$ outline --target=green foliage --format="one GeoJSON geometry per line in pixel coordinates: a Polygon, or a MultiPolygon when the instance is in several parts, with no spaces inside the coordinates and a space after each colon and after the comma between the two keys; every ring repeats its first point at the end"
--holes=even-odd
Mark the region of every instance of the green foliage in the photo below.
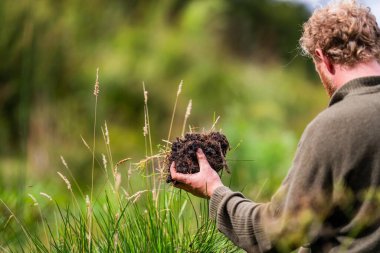
{"type": "MultiPolygon", "coordinates": [[[[87,194],[91,188],[99,198],[94,204],[94,220],[96,224],[93,249],[104,249],[112,243],[110,228],[115,230],[115,215],[127,207],[119,225],[138,217],[139,223],[128,232],[125,226],[118,227],[119,235],[126,240],[117,250],[133,250],[132,239],[143,242],[141,233],[145,232],[144,238],[163,238],[157,247],[179,243],[187,250],[195,252],[204,246],[211,252],[220,251],[211,247],[229,248],[220,242],[213,246],[219,235],[212,232],[201,238],[202,231],[214,231],[213,224],[203,221],[185,230],[178,217],[179,212],[167,214],[165,202],[172,192],[166,188],[160,198],[159,206],[153,205],[152,197],[141,199],[138,205],[113,200],[113,191],[105,191],[108,176],[103,173],[101,154],[111,154],[105,145],[97,147],[93,183],[89,175],[92,152],[84,147],[81,137],[89,143],[92,138],[94,98],[88,98],[90,84],[95,81],[94,69],[101,68],[98,118],[108,120],[113,159],[120,160],[127,156],[136,162],[147,153],[143,136],[144,112],[142,85],[143,80],[149,92],[150,123],[152,143],[159,143],[166,138],[177,84],[183,79],[185,88],[180,98],[171,136],[180,136],[186,104],[192,98],[193,108],[189,123],[196,130],[209,129],[217,116],[221,116],[217,128],[222,128],[235,150],[231,151],[227,161],[233,173],[224,179],[235,190],[243,190],[247,196],[267,200],[280,183],[288,168],[300,134],[307,123],[326,103],[322,89],[316,86],[315,76],[311,76],[311,63],[298,57],[297,44],[301,25],[308,14],[302,7],[268,0],[263,1],[229,0],[222,1],[178,0],[148,1],[123,0],[65,1],[1,0],[0,6],[0,53],[2,60],[0,67],[0,196],[30,232],[41,236],[34,239],[35,245],[31,246],[27,234],[20,236],[20,225],[12,217],[8,223],[9,211],[4,206],[0,207],[0,223],[2,240],[14,245],[47,248],[41,215],[27,193],[39,196],[39,192],[47,192],[53,196],[58,205],[38,199],[52,245],[58,250],[69,251],[69,246],[88,247],[83,236],[87,231],[85,198],[79,189],[87,194]],[[76,206],[72,196],[63,190],[64,183],[57,185],[57,170],[75,179],[80,187],[73,187],[73,194],[77,197],[80,207],[76,206]],[[144,214],[145,208],[159,222],[155,228],[144,214]],[[69,163],[70,172],[62,165],[59,157],[63,154],[69,163]],[[177,221],[177,227],[169,228],[163,220],[177,221]]],[[[135,185],[131,193],[151,187],[139,175],[128,181],[135,185]]],[[[185,224],[194,223],[199,211],[187,213],[185,224]]],[[[191,200],[183,196],[176,208],[191,200]]],[[[153,153],[160,152],[161,146],[152,146],[153,153]]],[[[103,137],[97,133],[95,141],[99,144],[103,137]]],[[[201,210],[202,218],[207,212],[201,210]]]]}
{"type": "Polygon", "coordinates": [[[262,1],[238,0],[225,0],[226,5],[224,14],[226,18],[226,32],[223,34],[229,48],[241,57],[246,59],[253,58],[268,62],[277,59],[293,60],[297,55],[297,51],[298,39],[301,34],[301,24],[308,18],[308,13],[302,5],[294,5],[284,1],[260,0],[262,1]]]}
{"type": "Polygon", "coordinates": [[[43,197],[39,198],[38,204],[31,207],[29,212],[33,212],[36,208],[38,215],[34,218],[39,221],[28,227],[24,226],[22,221],[16,221],[17,217],[13,217],[1,221],[2,226],[0,247],[5,251],[16,252],[22,251],[29,252],[238,252],[237,248],[232,245],[228,240],[218,233],[213,222],[208,219],[207,205],[202,207],[205,203],[200,203],[200,210],[188,207],[193,200],[184,194],[163,186],[158,202],[152,198],[152,191],[148,190],[132,195],[130,199],[123,198],[118,200],[115,193],[106,191],[96,202],[92,210],[89,203],[82,199],[75,200],[69,205],[56,203],[54,209],[49,211],[46,205],[40,209],[39,205],[44,202],[43,197]],[[192,222],[196,216],[196,225],[192,222]],[[90,222],[94,227],[90,228],[90,222]],[[80,203],[77,207],[75,203],[80,203]]]}
{"type": "Polygon", "coordinates": [[[226,117],[222,120],[221,124],[234,149],[227,158],[232,170],[230,185],[237,190],[244,189],[248,196],[255,198],[259,197],[267,201],[278,187],[285,176],[291,164],[298,140],[305,125],[305,118],[311,120],[327,101],[323,96],[324,91],[315,86],[305,86],[305,76],[297,70],[293,72],[286,72],[282,69],[265,70],[251,65],[249,69],[250,77],[250,86],[241,82],[242,90],[250,90],[250,92],[243,94],[241,98],[246,103],[233,105],[227,109],[226,117]]]}
{"type": "MultiPolygon", "coordinates": [[[[14,212],[4,200],[0,197],[2,215],[0,221],[0,249],[10,253],[19,251],[28,252],[241,252],[217,231],[213,220],[208,218],[208,202],[197,200],[165,183],[167,166],[165,157],[170,147],[166,146],[160,148],[161,153],[149,156],[135,164],[130,164],[130,158],[126,158],[116,163],[113,162],[108,128],[106,123],[101,129],[104,139],[106,155],[99,156],[95,155],[97,126],[96,120],[98,95],[95,91],[94,139],[91,148],[83,138],[84,144],[92,154],[93,161],[91,170],[82,172],[82,176],[91,177],[91,189],[85,190],[80,187],[67,162],[61,157],[66,173],[58,172],[58,175],[66,187],[66,194],[58,194],[50,195],[45,192],[36,193],[37,187],[32,193],[28,193],[30,206],[26,211],[25,215],[20,215],[14,212]],[[103,171],[101,183],[96,190],[93,188],[95,161],[103,171]],[[122,164],[127,164],[127,171],[121,170],[122,164]],[[67,200],[59,200],[60,196],[65,196],[67,200]],[[70,174],[69,180],[64,174],[70,174]]],[[[153,148],[151,141],[148,109],[146,96],[144,108],[146,123],[145,128],[146,152],[152,152],[153,148]]],[[[181,92],[179,88],[177,98],[181,92]]]]}
{"type": "MultiPolygon", "coordinates": [[[[143,145],[136,137],[136,130],[141,126],[143,110],[140,102],[141,82],[145,81],[154,96],[151,101],[152,107],[153,122],[157,129],[154,138],[164,135],[160,129],[166,129],[168,122],[161,120],[170,115],[172,94],[170,92],[181,79],[190,87],[187,96],[194,99],[197,111],[207,109],[202,115],[194,113],[194,123],[200,127],[215,111],[223,116],[227,107],[234,104],[247,102],[249,98],[242,99],[241,83],[250,83],[250,78],[241,70],[251,66],[232,51],[226,50],[232,42],[245,49],[244,55],[260,64],[263,58],[292,59],[298,54],[295,49],[299,29],[293,23],[300,24],[307,14],[299,7],[265,1],[193,1],[164,0],[159,4],[154,1],[110,1],[101,0],[89,2],[74,0],[61,2],[21,0],[16,4],[10,0],[1,2],[2,17],[0,21],[0,54],[4,56],[0,69],[0,119],[1,153],[18,156],[21,150],[33,157],[38,149],[51,150],[47,155],[49,160],[70,149],[74,160],[81,160],[74,155],[79,151],[67,136],[84,134],[90,129],[92,101],[82,99],[88,85],[93,76],[93,70],[99,66],[103,74],[101,82],[105,83],[103,100],[114,126],[135,133],[128,147],[116,146],[116,150],[124,149],[128,153],[139,154],[143,145]],[[246,29],[237,30],[242,24],[252,24],[246,29]],[[264,31],[269,31],[276,38],[268,38],[264,31]],[[26,151],[26,139],[33,148],[26,151]],[[45,142],[41,139],[54,139],[57,143],[45,142]],[[249,39],[240,40],[238,36],[249,36],[249,39]],[[291,50],[290,57],[281,57],[282,53],[288,55],[291,50]],[[58,145],[62,150],[50,149],[58,145]],[[277,42],[271,46],[267,41],[277,42]],[[295,31],[290,36],[289,31],[295,31]]],[[[30,166],[45,170],[52,165],[51,160],[41,165],[30,159],[30,166]]]]}

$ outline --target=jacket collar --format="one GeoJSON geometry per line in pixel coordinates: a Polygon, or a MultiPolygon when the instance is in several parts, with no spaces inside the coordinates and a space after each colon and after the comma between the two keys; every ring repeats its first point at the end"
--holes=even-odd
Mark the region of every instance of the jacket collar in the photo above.
{"type": "Polygon", "coordinates": [[[336,103],[337,103],[344,99],[346,96],[359,90],[364,90],[368,88],[373,86],[380,85],[380,76],[367,76],[369,77],[365,77],[354,79],[348,82],[341,87],[337,90],[335,92],[332,96],[329,103],[329,107],[336,103]]]}

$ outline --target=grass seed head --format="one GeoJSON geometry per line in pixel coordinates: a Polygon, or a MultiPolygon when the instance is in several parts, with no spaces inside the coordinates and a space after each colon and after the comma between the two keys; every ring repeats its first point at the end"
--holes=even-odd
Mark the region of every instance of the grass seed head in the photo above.
{"type": "Polygon", "coordinates": [[[106,158],[104,154],[102,154],[102,160],[104,168],[105,169],[107,169],[107,162],[106,158]]]}
{"type": "Polygon", "coordinates": [[[113,237],[114,241],[114,248],[116,249],[119,243],[119,236],[117,231],[114,235],[114,239],[113,237]]]}
{"type": "Polygon", "coordinates": [[[105,123],[105,130],[106,144],[109,145],[110,144],[109,133],[106,121],[105,123]]]}
{"type": "Polygon", "coordinates": [[[143,128],[143,135],[144,137],[148,135],[148,128],[146,122],[145,123],[145,124],[143,128]]]}
{"type": "Polygon", "coordinates": [[[63,179],[63,180],[66,184],[67,185],[67,189],[72,190],[71,185],[69,181],[64,175],[59,172],[56,173],[63,179]]]}
{"type": "Polygon", "coordinates": [[[42,192],[40,192],[40,195],[43,196],[51,201],[52,201],[52,197],[46,193],[42,192]]]}
{"type": "Polygon", "coordinates": [[[28,196],[32,199],[34,203],[33,204],[34,206],[38,206],[38,203],[36,199],[32,194],[28,194],[28,196]]]}
{"type": "Polygon", "coordinates": [[[181,81],[178,88],[177,95],[178,96],[179,96],[182,90],[183,80],[181,80],[181,81]]]}
{"type": "Polygon", "coordinates": [[[83,137],[81,136],[82,141],[86,147],[87,149],[91,150],[91,149],[83,137]]]}
{"type": "Polygon", "coordinates": [[[116,167],[117,167],[122,164],[132,159],[133,158],[125,158],[117,162],[116,167]]]}
{"type": "Polygon", "coordinates": [[[60,156],[62,163],[65,167],[67,169],[68,169],[68,165],[63,157],[64,156],[60,156]]]}
{"type": "Polygon", "coordinates": [[[147,105],[148,97],[148,90],[147,92],[145,88],[145,84],[143,81],[143,85],[144,99],[144,104],[147,105]]]}
{"type": "Polygon", "coordinates": [[[121,174],[117,172],[115,176],[115,190],[117,193],[119,189],[121,184],[121,174]]]}
{"type": "Polygon", "coordinates": [[[192,108],[192,100],[190,100],[188,104],[185,116],[186,119],[190,116],[192,108]]]}
{"type": "Polygon", "coordinates": [[[94,91],[93,94],[97,97],[99,93],[99,68],[97,68],[96,75],[96,79],[94,87],[94,91]]]}
{"type": "Polygon", "coordinates": [[[86,203],[86,207],[89,208],[91,204],[90,199],[88,195],[86,195],[85,199],[86,203]]]}

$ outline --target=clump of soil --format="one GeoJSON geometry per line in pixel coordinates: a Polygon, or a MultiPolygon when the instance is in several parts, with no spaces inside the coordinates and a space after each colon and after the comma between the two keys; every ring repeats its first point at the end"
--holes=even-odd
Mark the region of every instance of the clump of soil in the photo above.
{"type": "MultiPolygon", "coordinates": [[[[200,147],[205,154],[210,165],[214,170],[218,172],[224,168],[228,171],[228,168],[225,159],[226,154],[229,149],[229,143],[225,135],[218,132],[211,132],[207,134],[199,133],[188,133],[182,138],[177,138],[172,144],[171,153],[167,156],[168,167],[170,168],[171,163],[174,161],[176,165],[176,171],[185,174],[192,174],[200,171],[196,154],[197,149],[200,147]]],[[[169,170],[169,175],[167,179],[167,183],[173,182],[169,170]]]]}

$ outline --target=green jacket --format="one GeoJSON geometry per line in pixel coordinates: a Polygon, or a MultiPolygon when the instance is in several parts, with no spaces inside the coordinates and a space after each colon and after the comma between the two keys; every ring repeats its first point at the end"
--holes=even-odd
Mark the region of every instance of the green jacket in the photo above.
{"type": "Polygon", "coordinates": [[[268,203],[257,203],[247,199],[240,193],[231,191],[228,187],[218,187],[210,199],[210,216],[216,219],[218,229],[231,239],[235,244],[249,252],[289,252],[302,246],[300,252],[314,252],[318,253],[329,252],[380,252],[380,77],[365,77],[350,81],[335,92],[327,109],[322,112],[307,126],[300,140],[292,166],[281,186],[268,203]]]}

